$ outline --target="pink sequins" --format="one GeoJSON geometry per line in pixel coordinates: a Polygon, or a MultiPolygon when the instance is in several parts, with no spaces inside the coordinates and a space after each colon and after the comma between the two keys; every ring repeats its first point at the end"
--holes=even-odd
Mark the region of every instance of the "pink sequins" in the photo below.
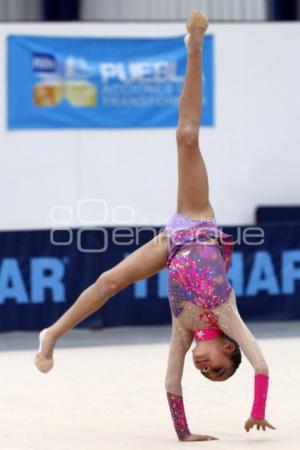
{"type": "Polygon", "coordinates": [[[183,397],[179,395],[173,394],[167,392],[167,396],[169,405],[174,426],[177,434],[179,438],[186,434],[190,434],[185,414],[184,406],[183,401],[183,397]]]}
{"type": "MultiPolygon", "coordinates": [[[[189,227],[191,221],[183,216],[180,216],[182,225],[182,220],[186,222],[188,229],[181,229],[175,228],[172,220],[167,227],[170,249],[168,260],[168,293],[170,306],[173,314],[177,317],[182,310],[181,305],[183,301],[188,301],[207,309],[212,309],[227,301],[231,292],[231,287],[226,273],[229,267],[233,246],[231,236],[224,234],[217,226],[215,220],[199,221],[199,223],[189,227]]],[[[215,326],[214,320],[212,316],[207,316],[210,326],[215,326]]]]}

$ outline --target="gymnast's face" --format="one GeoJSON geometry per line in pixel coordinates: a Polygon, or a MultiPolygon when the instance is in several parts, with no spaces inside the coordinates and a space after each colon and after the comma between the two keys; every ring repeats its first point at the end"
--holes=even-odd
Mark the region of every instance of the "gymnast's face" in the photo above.
{"type": "Polygon", "coordinates": [[[235,350],[235,344],[224,337],[220,337],[212,340],[198,342],[192,352],[194,365],[206,377],[213,381],[224,381],[232,375],[234,371],[232,362],[230,357],[230,353],[235,350]]]}

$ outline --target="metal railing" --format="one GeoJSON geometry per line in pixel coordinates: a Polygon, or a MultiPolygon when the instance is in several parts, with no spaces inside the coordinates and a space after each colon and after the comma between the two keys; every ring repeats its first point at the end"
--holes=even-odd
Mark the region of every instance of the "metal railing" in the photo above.
{"type": "Polygon", "coordinates": [[[33,21],[42,20],[42,4],[41,0],[0,0],[0,21],[33,21]]]}
{"type": "Polygon", "coordinates": [[[300,0],[171,0],[45,0],[0,0],[0,21],[30,21],[53,20],[75,20],[79,14],[78,20],[89,21],[183,21],[193,9],[203,9],[211,21],[254,21],[277,20],[288,20],[300,18],[300,0]],[[54,12],[49,15],[49,6],[54,12]],[[80,12],[78,13],[78,3],[80,12]]]}
{"type": "Polygon", "coordinates": [[[256,21],[267,20],[267,7],[266,0],[82,0],[81,5],[81,20],[135,20],[164,21],[185,20],[186,18],[193,9],[203,9],[210,20],[225,21],[258,20],[256,21]]]}

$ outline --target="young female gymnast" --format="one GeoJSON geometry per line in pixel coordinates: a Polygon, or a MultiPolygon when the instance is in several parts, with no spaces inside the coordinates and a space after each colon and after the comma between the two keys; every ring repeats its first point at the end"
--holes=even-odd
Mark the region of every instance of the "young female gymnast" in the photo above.
{"type": "Polygon", "coordinates": [[[207,19],[200,11],[193,11],[187,23],[188,34],[185,39],[188,55],[186,74],[179,107],[179,121],[176,134],[178,153],[178,195],[177,212],[170,218],[164,231],[151,241],[134,252],[116,266],[100,275],[98,279],[82,293],[70,309],[51,326],[40,333],[40,347],[34,361],[39,371],[48,372],[53,366],[53,352],[56,341],[64,334],[101,307],[118,292],[134,282],[151,276],[167,266],[169,299],[172,316],[172,333],[165,384],[170,409],[178,439],[185,441],[196,441],[217,439],[211,436],[193,434],[189,431],[184,409],[181,385],[185,356],[195,338],[196,344],[192,352],[194,365],[205,377],[213,381],[224,381],[234,374],[241,360],[240,347],[255,370],[254,399],[250,417],[245,424],[246,432],[255,426],[259,429],[275,428],[264,419],[268,385],[268,367],[257,343],[238,313],[234,292],[227,278],[227,272],[232,250],[231,237],[223,233],[217,226],[208,195],[208,180],[205,166],[198,145],[199,124],[202,107],[202,43],[207,26],[207,19]]]}

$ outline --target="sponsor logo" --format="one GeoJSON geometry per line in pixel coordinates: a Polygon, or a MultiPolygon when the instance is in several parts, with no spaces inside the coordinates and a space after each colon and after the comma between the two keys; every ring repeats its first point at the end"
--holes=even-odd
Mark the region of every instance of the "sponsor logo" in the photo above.
{"type": "Polygon", "coordinates": [[[95,107],[97,102],[97,86],[87,79],[93,75],[93,69],[84,58],[76,58],[72,56],[68,56],[65,60],[60,61],[59,68],[56,56],[48,54],[39,54],[33,53],[32,58],[33,73],[39,78],[33,87],[33,98],[35,106],[40,107],[56,107],[65,100],[73,107],[84,107],[86,108],[95,107]]]}
{"type": "Polygon", "coordinates": [[[30,259],[27,266],[20,265],[17,259],[13,258],[6,258],[1,260],[0,267],[0,305],[9,300],[13,300],[18,304],[42,304],[49,298],[54,303],[62,303],[66,301],[66,296],[64,280],[65,272],[65,260],[53,257],[36,257],[30,259]]]}
{"type": "Polygon", "coordinates": [[[49,54],[37,53],[33,53],[32,58],[32,65],[33,71],[37,74],[52,74],[57,72],[58,68],[57,62],[55,56],[49,54]]]}

